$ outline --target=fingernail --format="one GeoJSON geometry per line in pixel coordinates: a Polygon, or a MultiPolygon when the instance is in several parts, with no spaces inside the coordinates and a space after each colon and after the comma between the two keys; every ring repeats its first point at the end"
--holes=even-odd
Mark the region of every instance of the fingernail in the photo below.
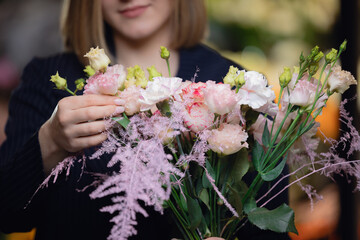
{"type": "Polygon", "coordinates": [[[116,107],[115,110],[114,114],[119,114],[124,112],[125,108],[120,106],[118,107],[116,107]]]}
{"type": "Polygon", "coordinates": [[[125,100],[118,98],[114,100],[115,104],[118,105],[124,105],[125,104],[125,100]]]}

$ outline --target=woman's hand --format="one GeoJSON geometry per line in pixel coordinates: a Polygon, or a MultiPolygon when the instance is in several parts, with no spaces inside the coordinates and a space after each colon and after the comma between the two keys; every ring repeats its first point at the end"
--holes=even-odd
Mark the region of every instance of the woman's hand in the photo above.
{"type": "Polygon", "coordinates": [[[58,104],[49,120],[43,124],[39,131],[39,140],[45,173],[48,174],[51,172],[52,168],[56,166],[58,162],[63,160],[70,153],[74,153],[89,147],[95,146],[106,140],[107,135],[103,133],[105,129],[105,122],[104,117],[108,117],[120,114],[124,111],[124,101],[116,97],[99,95],[83,95],[81,96],[74,96],[63,98],[58,104]]]}

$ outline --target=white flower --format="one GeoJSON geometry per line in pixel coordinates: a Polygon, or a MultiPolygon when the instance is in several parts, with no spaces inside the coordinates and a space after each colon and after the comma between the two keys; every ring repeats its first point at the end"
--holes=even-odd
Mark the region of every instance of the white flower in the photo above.
{"type": "Polygon", "coordinates": [[[248,135],[244,129],[239,125],[227,124],[223,124],[217,129],[211,130],[211,135],[208,139],[208,143],[210,148],[215,152],[226,155],[229,155],[237,152],[243,148],[248,148],[248,143],[246,142],[248,135]]]}
{"type": "Polygon", "coordinates": [[[266,104],[273,101],[275,98],[275,94],[271,88],[267,86],[267,81],[263,74],[253,71],[249,71],[244,73],[245,84],[240,88],[237,95],[238,97],[238,104],[243,105],[248,105],[252,108],[256,110],[260,108],[266,104]]]}
{"type": "Polygon", "coordinates": [[[94,48],[91,48],[89,52],[83,56],[89,58],[89,62],[91,67],[96,71],[104,71],[110,63],[110,59],[109,58],[105,53],[104,49],[99,49],[99,47],[94,48]]]}
{"type": "Polygon", "coordinates": [[[147,88],[145,90],[141,90],[141,99],[139,100],[142,105],[141,110],[144,111],[151,109],[157,103],[169,98],[180,93],[181,92],[182,80],[181,78],[177,78],[175,77],[171,78],[161,77],[156,77],[152,79],[154,80],[153,81],[149,81],[148,84],[147,88]]]}
{"type": "MultiPolygon", "coordinates": [[[[337,92],[342,94],[343,93],[348,89],[350,85],[357,84],[357,83],[354,77],[351,73],[347,71],[341,70],[341,67],[337,65],[333,68],[331,73],[328,79],[327,84],[329,88],[330,92],[337,92]]],[[[325,72],[328,73],[328,70],[325,72]]]]}
{"type": "Polygon", "coordinates": [[[314,84],[306,80],[299,80],[294,89],[290,94],[289,101],[291,104],[306,108],[310,106],[314,103],[316,92],[317,86],[314,84]]]}
{"type": "Polygon", "coordinates": [[[229,84],[217,84],[213,81],[207,81],[206,84],[206,88],[203,89],[204,99],[205,104],[206,104],[211,112],[223,115],[233,110],[237,103],[236,94],[231,89],[229,84]]]}

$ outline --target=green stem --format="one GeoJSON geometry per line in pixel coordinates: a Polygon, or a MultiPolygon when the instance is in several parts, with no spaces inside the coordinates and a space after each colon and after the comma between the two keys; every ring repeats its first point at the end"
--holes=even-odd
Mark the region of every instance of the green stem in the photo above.
{"type": "Polygon", "coordinates": [[[167,67],[168,67],[169,77],[173,76],[171,74],[171,73],[169,61],[170,60],[166,59],[167,67]]]}
{"type": "Polygon", "coordinates": [[[69,93],[74,96],[76,96],[76,94],[66,87],[65,90],[69,93]]]}

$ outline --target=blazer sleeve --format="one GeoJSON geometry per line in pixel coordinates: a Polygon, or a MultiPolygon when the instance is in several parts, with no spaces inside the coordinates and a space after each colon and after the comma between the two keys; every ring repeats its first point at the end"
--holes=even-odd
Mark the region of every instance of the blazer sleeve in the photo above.
{"type": "Polygon", "coordinates": [[[9,105],[9,117],[6,126],[5,131],[7,138],[0,148],[0,231],[6,232],[21,231],[27,231],[34,227],[35,221],[33,212],[36,204],[28,203],[38,187],[44,179],[43,167],[42,163],[41,152],[38,139],[38,129],[50,116],[58,101],[52,97],[52,89],[45,68],[40,60],[34,59],[25,68],[22,76],[22,80],[19,86],[12,94],[9,105]]]}

